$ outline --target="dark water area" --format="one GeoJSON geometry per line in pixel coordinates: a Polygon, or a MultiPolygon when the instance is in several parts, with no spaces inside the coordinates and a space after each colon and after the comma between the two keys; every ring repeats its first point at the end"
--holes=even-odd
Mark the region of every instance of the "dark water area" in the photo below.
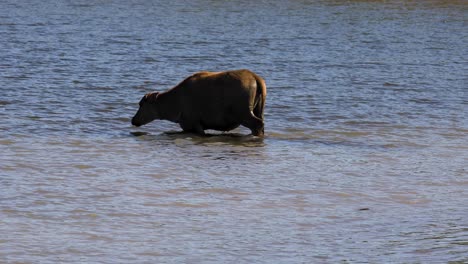
{"type": "Polygon", "coordinates": [[[466,263],[468,247],[468,74],[468,3],[463,1],[141,1],[1,1],[0,9],[0,263],[398,263],[466,263]],[[204,70],[215,71],[249,68],[266,79],[268,91],[265,119],[265,138],[252,137],[248,129],[240,128],[228,133],[209,132],[208,138],[180,132],[178,125],[159,120],[139,128],[132,127],[130,121],[144,93],[169,89],[192,73],[204,70]]]}

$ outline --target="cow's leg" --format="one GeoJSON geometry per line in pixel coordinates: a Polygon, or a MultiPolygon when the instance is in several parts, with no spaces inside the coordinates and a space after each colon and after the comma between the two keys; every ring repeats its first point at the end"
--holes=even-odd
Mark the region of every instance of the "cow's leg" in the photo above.
{"type": "Polygon", "coordinates": [[[199,123],[197,123],[193,125],[193,129],[194,133],[201,135],[205,135],[204,129],[203,128],[201,124],[199,123]]]}
{"type": "Polygon", "coordinates": [[[264,124],[263,120],[255,116],[251,110],[250,113],[242,120],[241,124],[246,127],[250,129],[252,131],[252,135],[257,136],[263,136],[264,134],[264,124]]]}
{"type": "Polygon", "coordinates": [[[193,123],[181,122],[180,125],[184,132],[188,132],[197,134],[201,135],[205,135],[204,129],[203,128],[200,123],[193,123]]]}

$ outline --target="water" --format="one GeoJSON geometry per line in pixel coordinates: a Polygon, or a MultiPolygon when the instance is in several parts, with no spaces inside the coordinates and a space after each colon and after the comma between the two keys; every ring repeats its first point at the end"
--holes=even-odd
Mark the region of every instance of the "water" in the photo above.
{"type": "Polygon", "coordinates": [[[468,6],[464,1],[210,1],[1,1],[0,15],[0,262],[7,263],[446,263],[466,263],[468,247],[468,155],[467,32],[468,6]],[[161,120],[136,129],[129,124],[145,92],[168,89],[192,73],[202,70],[218,70],[249,68],[266,79],[268,90],[265,139],[248,136],[250,130],[242,128],[227,134],[211,132],[210,138],[181,133],[177,125],[161,120]]]}

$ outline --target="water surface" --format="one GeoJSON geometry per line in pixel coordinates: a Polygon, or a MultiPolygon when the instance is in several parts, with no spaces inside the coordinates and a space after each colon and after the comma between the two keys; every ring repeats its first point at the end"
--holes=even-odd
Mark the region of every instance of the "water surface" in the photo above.
{"type": "Polygon", "coordinates": [[[0,262],[11,263],[310,263],[468,263],[467,166],[468,162],[467,25],[468,5],[463,1],[230,1],[176,1],[60,1],[2,1],[0,12],[0,262]],[[180,133],[177,124],[160,121],[139,128],[131,127],[130,120],[143,93],[168,89],[190,74],[202,70],[218,70],[248,68],[263,76],[267,83],[266,138],[251,137],[245,127],[223,135],[212,130],[209,138],[180,133]]]}

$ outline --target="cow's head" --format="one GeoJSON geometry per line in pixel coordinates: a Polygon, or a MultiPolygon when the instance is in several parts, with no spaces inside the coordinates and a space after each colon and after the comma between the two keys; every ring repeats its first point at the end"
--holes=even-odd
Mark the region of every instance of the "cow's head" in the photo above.
{"type": "Polygon", "coordinates": [[[159,93],[157,92],[152,92],[154,93],[149,93],[143,96],[139,103],[139,109],[135,115],[132,119],[132,125],[137,126],[141,126],[146,124],[154,120],[159,118],[159,114],[157,108],[157,100],[159,93]]]}

